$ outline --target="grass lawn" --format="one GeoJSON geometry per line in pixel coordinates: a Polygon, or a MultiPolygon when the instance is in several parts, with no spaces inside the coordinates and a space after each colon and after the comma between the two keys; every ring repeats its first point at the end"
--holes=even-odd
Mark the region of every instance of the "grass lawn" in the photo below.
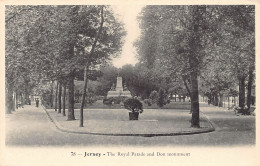
{"type": "Polygon", "coordinates": [[[76,120],[71,121],[67,121],[67,117],[61,114],[57,114],[53,109],[49,109],[48,111],[52,118],[53,118],[60,124],[62,128],[70,131],[87,132],[95,133],[112,134],[164,134],[184,132],[188,132],[197,131],[205,129],[209,129],[211,127],[205,117],[201,116],[200,121],[201,128],[191,128],[190,125],[191,114],[189,114],[189,110],[183,109],[145,109],[143,113],[139,115],[139,120],[133,121],[129,120],[128,110],[124,109],[84,109],[84,127],[79,127],[79,109],[75,109],[75,112],[74,112],[76,120]]]}

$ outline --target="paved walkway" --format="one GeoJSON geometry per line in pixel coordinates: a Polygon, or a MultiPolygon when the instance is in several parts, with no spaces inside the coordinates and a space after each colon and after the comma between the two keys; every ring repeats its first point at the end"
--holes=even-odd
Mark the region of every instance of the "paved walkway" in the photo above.
{"type": "MultiPolygon", "coordinates": [[[[210,120],[217,131],[219,130],[223,131],[224,130],[245,131],[243,130],[251,131],[255,132],[255,116],[251,116],[237,115],[233,110],[229,110],[226,108],[209,105],[208,105],[204,103],[200,103],[200,109],[203,115],[207,117],[210,120]]],[[[254,135],[250,135],[248,136],[252,136],[254,135]]]]}

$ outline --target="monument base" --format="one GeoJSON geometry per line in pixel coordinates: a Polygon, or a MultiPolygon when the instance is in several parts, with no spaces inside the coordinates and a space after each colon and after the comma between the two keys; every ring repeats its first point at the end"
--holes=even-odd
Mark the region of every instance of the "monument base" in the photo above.
{"type": "Polygon", "coordinates": [[[107,97],[117,97],[121,96],[126,97],[132,97],[131,94],[131,92],[129,91],[109,91],[107,95],[107,97]]]}
{"type": "Polygon", "coordinates": [[[125,92],[123,89],[122,81],[122,77],[117,77],[117,82],[115,90],[112,90],[108,91],[107,97],[109,98],[110,97],[117,97],[121,96],[126,97],[132,97],[131,92],[127,90],[125,92]]]}

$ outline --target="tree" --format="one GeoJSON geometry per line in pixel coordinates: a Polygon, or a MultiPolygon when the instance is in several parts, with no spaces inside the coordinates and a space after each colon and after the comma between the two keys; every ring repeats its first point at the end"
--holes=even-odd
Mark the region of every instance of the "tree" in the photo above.
{"type": "MultiPolygon", "coordinates": [[[[242,57],[247,57],[245,51],[254,50],[252,46],[254,46],[252,22],[251,19],[245,21],[245,17],[252,18],[254,10],[249,6],[161,6],[146,6],[140,16],[141,37],[136,43],[137,48],[141,61],[145,64],[150,65],[150,68],[154,68],[156,63],[162,64],[166,67],[166,71],[181,77],[186,88],[191,98],[191,110],[192,114],[191,127],[199,127],[199,113],[198,90],[198,79],[204,71],[206,72],[209,63],[214,64],[220,69],[222,69],[234,72],[235,70],[240,81],[240,103],[244,103],[243,100],[245,76],[244,71],[238,71],[247,69],[248,61],[243,62],[242,57]],[[216,63],[213,60],[216,54],[220,59],[229,54],[225,61],[233,65],[236,69],[230,67],[224,68],[221,61],[216,63]],[[153,51],[151,52],[147,51],[151,46],[153,51]],[[237,60],[234,62],[230,61],[237,60]],[[149,41],[155,39],[151,42],[149,41]]],[[[230,88],[233,84],[223,79],[227,76],[223,73],[217,75],[215,71],[211,78],[216,81],[213,90],[217,92],[222,100],[222,94],[220,91],[230,88]],[[217,77],[222,79],[217,81],[217,77]]]]}
{"type": "Polygon", "coordinates": [[[37,87],[42,80],[47,78],[52,80],[57,70],[53,67],[56,67],[55,62],[56,64],[57,55],[55,56],[59,50],[57,49],[58,43],[57,31],[54,30],[57,24],[55,24],[57,20],[53,19],[59,14],[57,14],[54,6],[7,6],[6,11],[6,53],[6,63],[10,64],[14,61],[17,67],[12,67],[12,69],[16,74],[11,76],[7,71],[11,71],[10,68],[6,69],[8,77],[16,78],[16,80],[23,79],[25,82],[20,82],[24,89],[23,93],[25,97],[25,102],[27,102],[32,89],[37,87]]]}
{"type": "Polygon", "coordinates": [[[225,33],[220,34],[217,39],[220,46],[226,50],[229,54],[221,55],[226,57],[226,62],[224,62],[233,72],[233,74],[237,77],[239,88],[239,106],[244,110],[245,102],[245,90],[246,78],[248,77],[249,88],[248,92],[249,92],[248,98],[251,98],[251,92],[250,87],[252,84],[253,77],[252,72],[254,71],[255,55],[255,42],[254,38],[255,34],[255,28],[254,18],[255,10],[254,6],[247,6],[235,6],[219,8],[218,11],[220,12],[219,17],[220,15],[220,19],[219,25],[221,25],[221,31],[225,33]]]}
{"type": "Polygon", "coordinates": [[[13,94],[15,93],[21,95],[19,96],[24,96],[26,102],[28,103],[28,99],[29,95],[31,89],[36,86],[39,77],[33,69],[34,64],[30,63],[32,58],[28,48],[26,45],[26,41],[28,34],[28,32],[33,24],[34,24],[38,17],[35,13],[38,7],[26,6],[6,6],[6,21],[5,19],[6,45],[5,69],[6,77],[6,92],[7,104],[6,113],[11,113],[11,111],[14,111],[14,101],[13,94]]]}
{"type": "Polygon", "coordinates": [[[143,53],[141,48],[146,48],[146,43],[149,42],[142,39],[147,37],[142,37],[138,43],[140,44],[139,51],[142,57],[150,61],[162,61],[166,64],[170,64],[175,61],[178,60],[181,71],[184,69],[188,69],[187,73],[190,77],[191,89],[191,108],[192,114],[191,127],[200,127],[199,122],[199,112],[198,89],[198,77],[202,60],[204,56],[202,39],[204,35],[203,34],[206,25],[205,21],[206,7],[204,6],[157,6],[155,7],[151,6],[147,6],[142,14],[142,23],[141,21],[142,36],[147,36],[151,37],[155,34],[158,34],[152,38],[157,38],[157,50],[153,52],[155,53],[149,54],[149,59],[146,52],[143,53]],[[181,44],[177,45],[170,44],[174,41],[181,44]],[[185,18],[185,22],[181,22],[183,18],[185,18]]]}
{"type": "Polygon", "coordinates": [[[215,56],[212,56],[212,61],[208,62],[208,64],[206,64],[206,69],[201,72],[200,79],[200,90],[203,95],[207,94],[206,95],[209,97],[211,103],[217,106],[223,107],[223,97],[224,93],[228,94],[228,90],[232,88],[232,87],[236,87],[236,78],[232,72],[231,68],[227,63],[226,65],[226,60],[224,56],[216,54],[215,52],[215,56]]]}
{"type": "Polygon", "coordinates": [[[57,111],[58,105],[58,94],[59,88],[59,84],[58,81],[56,85],[55,96],[55,111],[57,111]]]}
{"type": "MultiPolygon", "coordinates": [[[[100,63],[110,55],[114,53],[115,53],[121,49],[122,42],[121,38],[124,34],[124,32],[122,28],[120,23],[118,23],[108,8],[105,10],[106,14],[106,18],[104,18],[104,6],[99,6],[101,7],[93,9],[99,12],[99,8],[100,8],[100,24],[98,28],[95,27],[91,30],[96,34],[91,37],[93,41],[92,43],[90,39],[87,44],[78,45],[79,51],[81,51],[83,56],[86,58],[84,70],[84,86],[83,90],[81,106],[80,111],[80,127],[83,127],[83,109],[85,104],[86,92],[89,68],[92,65],[96,66],[95,65],[100,63]],[[86,53],[86,51],[89,47],[90,51],[86,53]],[[105,22],[106,24],[103,23],[105,22]]],[[[80,34],[86,37],[85,34],[80,34]]]]}
{"type": "MultiPolygon", "coordinates": [[[[87,84],[87,76],[89,65],[90,62],[88,60],[84,69],[84,86],[83,90],[82,101],[80,111],[80,125],[78,126],[83,127],[83,110],[85,103],[86,92],[87,84]]],[[[103,11],[103,7],[101,7],[101,21],[100,26],[97,33],[91,48],[90,55],[90,56],[94,56],[91,54],[93,54],[99,37],[101,33],[103,27],[104,19],[103,11]]]]}
{"type": "Polygon", "coordinates": [[[53,87],[54,82],[52,79],[51,84],[51,90],[49,99],[49,103],[50,107],[53,107],[53,90],[54,92],[53,87]]]}
{"type": "Polygon", "coordinates": [[[100,70],[102,74],[102,76],[98,77],[96,81],[96,85],[95,92],[96,95],[105,96],[106,96],[108,91],[111,89],[112,85],[115,85],[116,83],[116,78],[118,73],[117,68],[109,64],[104,65],[100,66],[100,70]]]}
{"type": "Polygon", "coordinates": [[[62,98],[62,82],[59,82],[58,91],[58,113],[62,113],[61,112],[62,107],[61,109],[62,102],[61,104],[62,98]]]}
{"type": "Polygon", "coordinates": [[[66,82],[63,83],[63,89],[64,87],[63,92],[63,111],[62,112],[63,116],[66,116],[65,110],[66,108],[66,82]]]}
{"type": "Polygon", "coordinates": [[[158,99],[158,92],[154,90],[155,91],[152,91],[149,97],[152,101],[154,103],[156,103],[158,99]]]}

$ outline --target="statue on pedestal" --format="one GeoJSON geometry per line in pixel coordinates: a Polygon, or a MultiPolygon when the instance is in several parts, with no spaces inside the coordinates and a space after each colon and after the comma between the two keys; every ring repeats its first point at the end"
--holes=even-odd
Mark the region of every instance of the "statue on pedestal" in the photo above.
{"type": "Polygon", "coordinates": [[[123,88],[122,81],[122,77],[119,76],[119,71],[118,69],[118,74],[117,79],[116,86],[113,83],[113,86],[112,86],[110,91],[108,91],[107,97],[116,97],[121,96],[128,97],[132,97],[131,94],[132,93],[128,90],[123,88]],[[114,85],[115,87],[114,89],[114,85]]]}

